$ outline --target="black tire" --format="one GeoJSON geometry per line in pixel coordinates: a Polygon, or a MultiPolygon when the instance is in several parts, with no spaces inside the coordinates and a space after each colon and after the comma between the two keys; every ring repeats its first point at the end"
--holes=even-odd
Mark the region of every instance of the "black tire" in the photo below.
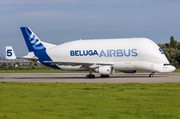
{"type": "Polygon", "coordinates": [[[153,74],[149,74],[149,77],[153,77],[153,74]]]}
{"type": "Polygon", "coordinates": [[[95,78],[95,75],[86,75],[86,78],[95,78]]]}
{"type": "Polygon", "coordinates": [[[93,78],[93,75],[89,75],[90,78],[93,78]]]}

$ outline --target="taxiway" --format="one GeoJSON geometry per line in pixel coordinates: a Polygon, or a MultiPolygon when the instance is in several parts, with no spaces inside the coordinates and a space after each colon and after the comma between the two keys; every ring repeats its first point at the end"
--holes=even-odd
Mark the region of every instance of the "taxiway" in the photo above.
{"type": "Polygon", "coordinates": [[[116,73],[111,76],[108,78],[101,78],[99,74],[95,74],[96,78],[92,79],[87,79],[84,77],[88,74],[84,73],[1,73],[0,76],[4,78],[0,78],[0,82],[57,82],[76,83],[180,83],[180,73],[159,74],[155,74],[153,78],[148,77],[148,73],[140,73],[132,74],[120,73],[116,73]]]}

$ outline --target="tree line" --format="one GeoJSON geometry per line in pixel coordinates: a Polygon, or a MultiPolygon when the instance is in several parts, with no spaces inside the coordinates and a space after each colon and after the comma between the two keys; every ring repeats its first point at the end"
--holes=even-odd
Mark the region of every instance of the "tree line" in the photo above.
{"type": "Polygon", "coordinates": [[[23,64],[21,67],[19,62],[17,62],[13,64],[11,63],[7,63],[9,64],[4,63],[0,64],[0,69],[3,70],[8,70],[11,69],[9,70],[20,69],[34,69],[38,67],[37,63],[30,63],[27,65],[23,64]]]}
{"type": "Polygon", "coordinates": [[[157,45],[161,48],[168,59],[171,65],[176,66],[174,67],[179,67],[180,63],[180,42],[177,42],[174,38],[172,35],[170,38],[170,43],[160,44],[157,45]]]}

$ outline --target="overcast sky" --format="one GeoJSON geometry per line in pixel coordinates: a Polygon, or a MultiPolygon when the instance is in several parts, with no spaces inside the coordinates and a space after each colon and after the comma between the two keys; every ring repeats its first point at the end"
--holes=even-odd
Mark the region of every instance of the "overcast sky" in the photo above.
{"type": "Polygon", "coordinates": [[[13,47],[17,56],[27,55],[28,51],[20,29],[21,26],[29,26],[39,38],[43,41],[55,44],[59,44],[73,40],[84,39],[119,38],[145,37],[150,39],[157,43],[169,43],[170,39],[170,36],[174,36],[175,40],[180,41],[180,0],[0,0],[0,53],[5,54],[5,46],[9,45],[13,47]]]}

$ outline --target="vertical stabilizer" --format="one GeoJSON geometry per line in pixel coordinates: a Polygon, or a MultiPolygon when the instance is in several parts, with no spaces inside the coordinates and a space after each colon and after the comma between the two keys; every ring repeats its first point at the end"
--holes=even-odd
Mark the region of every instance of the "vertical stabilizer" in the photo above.
{"type": "Polygon", "coordinates": [[[59,69],[60,68],[56,65],[52,65],[51,63],[44,63],[44,61],[52,61],[51,57],[49,55],[46,51],[46,47],[47,49],[50,48],[57,46],[49,43],[43,42],[34,34],[34,32],[28,27],[20,27],[21,30],[25,40],[26,44],[28,48],[29,52],[33,52],[33,54],[34,54],[36,58],[34,59],[37,60],[38,58],[38,61],[46,66],[59,69]]]}
{"type": "Polygon", "coordinates": [[[15,53],[14,52],[12,46],[6,46],[6,59],[16,59],[15,53]]]}
{"type": "Polygon", "coordinates": [[[46,49],[39,38],[37,37],[29,27],[21,27],[21,30],[25,40],[26,44],[28,48],[29,52],[33,52],[37,51],[44,50],[46,49]]]}

